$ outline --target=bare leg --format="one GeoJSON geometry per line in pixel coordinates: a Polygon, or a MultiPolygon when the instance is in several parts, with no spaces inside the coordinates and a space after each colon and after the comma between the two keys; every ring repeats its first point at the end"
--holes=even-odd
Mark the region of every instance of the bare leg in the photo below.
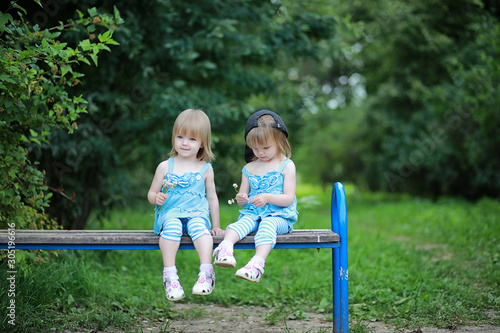
{"type": "Polygon", "coordinates": [[[198,275],[198,279],[192,289],[192,293],[196,295],[206,295],[211,294],[215,286],[215,275],[211,261],[211,257],[213,246],[213,240],[211,235],[206,234],[196,239],[193,243],[195,248],[199,256],[200,260],[200,272],[198,275]]]}
{"type": "Polygon", "coordinates": [[[268,256],[272,249],[272,244],[265,244],[258,246],[256,249],[256,253],[255,255],[260,257],[266,260],[268,256]]]}
{"type": "Polygon", "coordinates": [[[225,232],[223,241],[226,241],[232,243],[233,245],[239,241],[239,237],[235,230],[229,229],[227,229],[225,232]]]}
{"type": "Polygon", "coordinates": [[[200,260],[200,264],[211,264],[212,253],[213,247],[213,240],[212,236],[208,235],[203,235],[195,241],[193,243],[196,250],[199,256],[200,260]]]}
{"type": "Polygon", "coordinates": [[[164,266],[163,277],[163,282],[165,289],[166,294],[166,298],[171,301],[176,301],[184,298],[184,292],[179,282],[176,269],[175,268],[175,261],[177,252],[179,248],[180,242],[168,240],[160,237],[159,241],[159,245],[162,256],[164,266]],[[169,274],[167,270],[171,270],[169,274]]]}
{"type": "Polygon", "coordinates": [[[161,237],[160,237],[159,241],[159,245],[163,260],[164,267],[170,267],[175,266],[176,256],[178,250],[180,245],[180,242],[170,241],[172,240],[167,240],[161,237]]]}

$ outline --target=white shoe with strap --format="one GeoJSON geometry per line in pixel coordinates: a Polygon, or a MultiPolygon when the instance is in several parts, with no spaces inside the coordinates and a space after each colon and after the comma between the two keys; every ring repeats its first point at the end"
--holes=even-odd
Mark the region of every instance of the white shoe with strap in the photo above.
{"type": "Polygon", "coordinates": [[[200,272],[198,275],[198,279],[192,289],[192,294],[199,295],[207,295],[211,294],[214,289],[215,285],[215,273],[213,272],[200,272]]]}
{"type": "Polygon", "coordinates": [[[264,275],[264,264],[259,263],[252,260],[250,260],[245,266],[241,268],[236,271],[235,276],[249,281],[258,283],[260,280],[263,273],[264,275]]]}
{"type": "Polygon", "coordinates": [[[236,266],[236,258],[235,260],[233,251],[228,251],[225,247],[220,244],[219,245],[214,251],[213,254],[214,260],[214,264],[221,267],[226,267],[235,268],[236,266]]]}
{"type": "Polygon", "coordinates": [[[184,291],[182,287],[179,282],[179,278],[178,275],[174,275],[169,277],[164,276],[163,279],[166,294],[166,298],[171,301],[177,301],[183,299],[185,296],[184,291]]]}

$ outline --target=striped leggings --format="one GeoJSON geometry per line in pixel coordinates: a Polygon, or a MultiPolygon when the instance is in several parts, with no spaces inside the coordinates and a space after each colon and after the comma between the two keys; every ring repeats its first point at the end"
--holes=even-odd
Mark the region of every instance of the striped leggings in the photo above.
{"type": "Polygon", "coordinates": [[[238,235],[240,240],[253,231],[257,231],[254,238],[256,247],[267,244],[272,244],[273,249],[276,243],[277,234],[285,234],[291,232],[291,229],[287,220],[280,217],[267,217],[259,221],[247,215],[243,215],[239,220],[229,225],[227,228],[235,231],[238,235]]]}
{"type": "Polygon", "coordinates": [[[206,220],[200,217],[195,217],[191,218],[171,218],[163,220],[162,229],[160,236],[165,239],[173,241],[180,242],[183,233],[187,233],[191,238],[193,242],[199,238],[204,235],[211,235],[209,227],[206,220]]]}

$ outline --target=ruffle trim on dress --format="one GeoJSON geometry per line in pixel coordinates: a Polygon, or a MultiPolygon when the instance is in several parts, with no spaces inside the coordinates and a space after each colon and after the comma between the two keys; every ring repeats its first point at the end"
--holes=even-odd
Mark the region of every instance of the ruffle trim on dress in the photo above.
{"type": "Polygon", "coordinates": [[[185,195],[194,196],[200,198],[204,198],[206,197],[205,193],[201,194],[196,192],[188,191],[176,190],[175,188],[173,189],[168,191],[167,193],[170,194],[175,194],[184,196],[185,195]]]}
{"type": "Polygon", "coordinates": [[[250,185],[251,189],[255,191],[265,191],[271,187],[277,184],[280,180],[284,178],[283,174],[280,172],[274,171],[262,176],[256,175],[252,175],[248,178],[250,185]]]}
{"type": "Polygon", "coordinates": [[[188,187],[203,179],[204,178],[202,174],[198,172],[194,173],[188,172],[180,176],[172,173],[167,173],[165,177],[168,182],[173,184],[182,188],[188,187]]]}
{"type": "Polygon", "coordinates": [[[252,204],[247,204],[244,209],[240,210],[239,213],[243,215],[250,215],[259,216],[261,219],[267,217],[272,216],[277,217],[281,217],[288,220],[291,223],[295,223],[298,219],[298,211],[292,207],[281,207],[271,204],[267,204],[266,209],[259,209],[252,204]]]}

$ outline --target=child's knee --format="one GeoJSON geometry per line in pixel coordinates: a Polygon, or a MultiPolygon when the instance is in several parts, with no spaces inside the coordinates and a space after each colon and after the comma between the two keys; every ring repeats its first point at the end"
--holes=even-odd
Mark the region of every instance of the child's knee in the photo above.
{"type": "Polygon", "coordinates": [[[237,221],[232,223],[228,225],[227,230],[233,230],[237,234],[240,239],[240,240],[246,236],[250,233],[256,230],[256,229],[258,225],[253,219],[243,217],[237,221]]]}
{"type": "Polygon", "coordinates": [[[187,231],[189,236],[190,236],[193,242],[204,235],[211,235],[210,231],[206,225],[204,220],[197,220],[193,222],[188,224],[188,229],[187,231]]]}
{"type": "Polygon", "coordinates": [[[276,233],[271,233],[257,232],[254,238],[255,246],[257,247],[261,245],[264,245],[271,244],[273,248],[275,247],[277,235],[276,233]]]}
{"type": "Polygon", "coordinates": [[[275,240],[277,236],[277,234],[276,230],[269,228],[259,228],[255,236],[255,241],[260,240],[275,240]]]}
{"type": "Polygon", "coordinates": [[[163,227],[160,236],[165,239],[175,241],[179,241],[181,240],[182,232],[182,224],[180,220],[176,219],[170,219],[172,220],[167,220],[163,223],[163,227]]]}

